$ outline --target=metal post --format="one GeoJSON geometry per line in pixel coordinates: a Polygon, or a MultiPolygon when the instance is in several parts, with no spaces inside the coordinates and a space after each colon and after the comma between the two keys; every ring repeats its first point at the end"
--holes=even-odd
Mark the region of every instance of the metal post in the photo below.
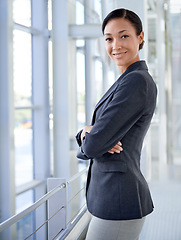
{"type": "Polygon", "coordinates": [[[35,1],[37,0],[32,0],[32,26],[37,29],[41,32],[41,34],[33,35],[32,38],[32,52],[33,83],[33,105],[38,106],[38,108],[34,110],[34,135],[35,169],[35,179],[44,179],[50,176],[50,161],[49,122],[49,93],[48,70],[48,36],[46,33],[48,27],[47,12],[47,3],[43,0],[35,1]]]}
{"type": "MultiPolygon", "coordinates": [[[[48,200],[48,218],[54,216],[48,223],[48,239],[52,239],[63,230],[66,228],[66,188],[63,188],[48,200]]],[[[67,181],[65,179],[51,178],[47,180],[47,185],[48,189],[47,190],[48,192],[55,188],[55,187],[60,186],[67,181]]]]}
{"type": "Polygon", "coordinates": [[[172,132],[173,130],[172,125],[173,127],[172,118],[172,104],[173,106],[172,100],[173,96],[172,95],[172,76],[171,78],[172,72],[172,68],[171,70],[172,65],[171,61],[172,59],[171,52],[172,46],[171,34],[171,26],[170,7],[170,0],[166,0],[164,1],[165,19],[165,40],[166,44],[165,48],[166,54],[166,65],[165,69],[166,77],[166,86],[167,96],[166,94],[167,100],[166,102],[167,104],[166,108],[167,112],[167,155],[168,163],[173,163],[173,136],[172,132]]]}
{"type": "MultiPolygon", "coordinates": [[[[0,27],[1,31],[0,38],[0,95],[0,222],[5,220],[15,213],[15,179],[14,156],[14,109],[13,86],[13,78],[12,74],[13,72],[12,57],[13,49],[12,44],[13,40],[12,33],[13,28],[12,15],[12,1],[0,0],[0,27]]],[[[13,239],[13,234],[12,229],[7,229],[0,234],[0,239],[13,239]]]]}
{"type": "MultiPolygon", "coordinates": [[[[86,39],[85,42],[85,95],[86,113],[86,125],[90,125],[91,120],[92,116],[93,108],[94,108],[93,103],[93,95],[94,91],[93,86],[95,86],[94,82],[93,73],[93,61],[92,48],[92,44],[91,39],[86,39]]],[[[86,1],[86,2],[84,6],[85,18],[85,22],[86,24],[90,23],[91,11],[91,2],[90,0],[86,1]]]]}
{"type": "MultiPolygon", "coordinates": [[[[68,81],[69,83],[69,128],[70,146],[70,150],[76,149],[75,134],[77,130],[77,93],[76,74],[76,40],[74,39],[69,35],[68,46],[69,51],[68,52],[68,64],[69,68],[71,65],[71,71],[69,71],[68,81]]],[[[74,0],[72,0],[72,4],[69,4],[69,8],[68,10],[70,14],[68,14],[69,20],[68,19],[69,24],[76,24],[75,23],[75,11],[76,11],[75,7],[76,1],[74,0]]],[[[69,26],[69,31],[70,29],[70,25],[69,26]]],[[[69,33],[70,35],[70,30],[69,33]]]]}
{"type": "Polygon", "coordinates": [[[69,146],[69,105],[68,70],[68,1],[62,0],[53,0],[52,3],[52,12],[53,10],[52,18],[52,34],[53,56],[53,89],[54,99],[53,103],[54,125],[54,177],[62,177],[69,178],[70,160],[69,151],[70,147],[69,146]]]}
{"type": "MultiPolygon", "coordinates": [[[[34,134],[33,138],[34,162],[34,178],[39,180],[43,180],[50,176],[50,141],[49,118],[49,94],[48,71],[48,36],[47,32],[48,26],[48,15],[47,2],[43,0],[35,1],[37,0],[32,0],[32,27],[39,30],[41,34],[32,34],[32,83],[33,81],[32,87],[33,105],[38,106],[38,109],[33,110],[33,129],[34,134]]],[[[36,228],[42,224],[46,219],[46,209],[45,205],[41,205],[36,211],[35,215],[36,221],[36,228]]],[[[35,189],[35,201],[45,194],[46,190],[46,185],[42,184],[35,189]]],[[[37,232],[36,238],[40,239],[46,239],[47,231],[45,225],[41,231],[37,232]]]]}
{"type": "Polygon", "coordinates": [[[167,156],[167,145],[166,147],[167,141],[167,134],[166,127],[167,123],[166,108],[166,104],[165,83],[165,30],[163,2],[163,0],[160,0],[156,2],[157,4],[157,9],[156,7],[157,13],[157,34],[156,32],[157,39],[156,37],[157,43],[156,41],[157,46],[158,70],[158,75],[159,83],[158,81],[159,93],[158,97],[159,107],[158,106],[159,113],[159,178],[164,180],[166,172],[167,156]]]}

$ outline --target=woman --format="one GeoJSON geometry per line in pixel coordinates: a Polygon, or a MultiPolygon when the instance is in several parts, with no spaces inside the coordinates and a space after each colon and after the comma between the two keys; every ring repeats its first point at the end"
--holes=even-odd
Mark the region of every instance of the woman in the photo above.
{"type": "Polygon", "coordinates": [[[87,204],[88,210],[93,216],[88,229],[86,240],[134,240],[138,239],[140,233],[146,216],[153,211],[153,205],[148,186],[140,170],[140,157],[143,141],[150,124],[155,108],[157,91],[155,83],[149,73],[145,61],[140,61],[139,50],[142,49],[144,42],[144,34],[140,18],[132,11],[124,9],[116,9],[107,15],[102,24],[102,30],[105,40],[106,50],[110,58],[114,61],[121,71],[121,75],[118,79],[105,94],[95,107],[91,126],[87,126],[77,134],[76,138],[79,145],[79,150],[77,157],[85,160],[91,159],[88,175],[86,192],[87,204]]]}

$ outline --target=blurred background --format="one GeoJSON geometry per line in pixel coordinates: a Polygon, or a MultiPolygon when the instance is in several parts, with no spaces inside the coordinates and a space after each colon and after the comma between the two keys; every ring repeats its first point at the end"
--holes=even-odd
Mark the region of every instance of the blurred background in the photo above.
{"type": "MultiPolygon", "coordinates": [[[[146,60],[151,74],[156,82],[158,89],[158,96],[156,110],[148,133],[144,142],[141,165],[143,173],[149,183],[156,205],[155,212],[145,225],[142,235],[142,239],[181,240],[181,232],[179,228],[181,221],[181,188],[180,184],[181,174],[181,19],[181,0],[111,0],[0,0],[0,141],[0,223],[26,208],[46,193],[46,180],[51,177],[68,179],[89,166],[87,161],[81,161],[76,158],[77,146],[75,140],[76,133],[85,125],[89,125],[94,107],[102,95],[116,80],[120,75],[119,71],[106,54],[101,29],[102,20],[111,10],[122,7],[130,9],[136,12],[142,20],[145,34],[145,42],[144,49],[140,51],[140,58],[146,60]]],[[[24,239],[24,235],[35,228],[40,220],[44,221],[46,217],[46,208],[41,208],[38,214],[30,214],[16,225],[16,239],[24,239]]],[[[46,229],[44,229],[43,237],[40,239],[46,239],[46,229]]],[[[85,183],[85,176],[81,181],[85,183]]]]}

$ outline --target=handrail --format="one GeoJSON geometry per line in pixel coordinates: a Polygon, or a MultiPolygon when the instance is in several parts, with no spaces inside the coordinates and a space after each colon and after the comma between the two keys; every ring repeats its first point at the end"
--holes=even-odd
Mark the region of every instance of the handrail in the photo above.
{"type": "Polygon", "coordinates": [[[16,188],[16,196],[21,194],[33,188],[35,188],[39,186],[39,185],[44,183],[44,181],[42,180],[33,180],[29,182],[19,186],[16,188]]]}
{"type": "Polygon", "coordinates": [[[56,187],[47,193],[34,203],[32,205],[21,212],[13,216],[1,223],[0,224],[0,232],[1,232],[5,229],[9,227],[15,223],[19,220],[33,211],[37,208],[42,204],[48,200],[49,198],[62,189],[66,187],[66,184],[70,184],[71,183],[85,173],[88,169],[88,167],[86,168],[80,172],[71,177],[69,180],[59,186],[56,187]]]}
{"type": "Polygon", "coordinates": [[[80,172],[79,172],[70,178],[67,182],[67,184],[70,184],[71,183],[79,177],[85,173],[88,169],[88,167],[86,168],[80,172]]]}
{"type": "Polygon", "coordinates": [[[29,207],[18,214],[13,216],[2,223],[0,225],[0,232],[1,232],[8,227],[15,223],[22,218],[28,214],[33,211],[37,208],[42,204],[48,200],[49,198],[60,190],[66,187],[66,184],[64,183],[59,186],[53,189],[42,197],[29,207]]]}

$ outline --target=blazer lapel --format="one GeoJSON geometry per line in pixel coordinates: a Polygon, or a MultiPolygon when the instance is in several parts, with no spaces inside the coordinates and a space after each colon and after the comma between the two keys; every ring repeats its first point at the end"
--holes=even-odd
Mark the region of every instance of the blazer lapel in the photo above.
{"type": "Polygon", "coordinates": [[[105,101],[116,88],[118,84],[122,79],[122,78],[130,72],[134,70],[148,70],[147,66],[146,65],[145,61],[139,61],[137,62],[136,62],[129,66],[127,69],[118,79],[109,89],[103,96],[97,104],[95,108],[95,110],[105,101]]]}
{"type": "Polygon", "coordinates": [[[112,93],[116,88],[118,84],[117,81],[109,88],[109,89],[103,96],[100,100],[95,107],[92,119],[92,121],[91,125],[93,125],[95,121],[96,112],[97,110],[104,102],[112,93]]]}
{"type": "Polygon", "coordinates": [[[117,86],[117,80],[108,90],[103,96],[100,100],[96,105],[95,108],[95,112],[99,106],[105,101],[116,88],[117,86]]]}
{"type": "Polygon", "coordinates": [[[111,94],[116,88],[125,75],[126,75],[130,72],[134,70],[148,70],[147,66],[146,65],[145,61],[139,61],[132,64],[132,65],[127,68],[127,69],[118,79],[108,90],[103,96],[100,100],[95,107],[92,119],[92,123],[91,124],[93,125],[95,121],[95,119],[96,111],[99,107],[111,94]]]}

